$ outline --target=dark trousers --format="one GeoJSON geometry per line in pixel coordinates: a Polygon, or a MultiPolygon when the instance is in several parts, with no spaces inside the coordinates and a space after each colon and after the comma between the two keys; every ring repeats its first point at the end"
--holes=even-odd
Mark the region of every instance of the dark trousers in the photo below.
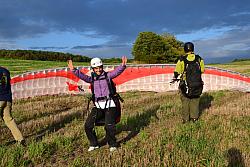
{"type": "Polygon", "coordinates": [[[108,109],[99,109],[95,107],[93,108],[92,108],[91,112],[87,119],[85,123],[85,131],[88,139],[90,143],[90,146],[97,146],[98,144],[98,142],[96,134],[94,128],[97,123],[103,119],[106,132],[106,139],[110,147],[116,147],[117,145],[116,139],[115,136],[115,122],[116,108],[114,107],[112,107],[108,109]]]}
{"type": "Polygon", "coordinates": [[[191,98],[191,99],[186,97],[182,94],[181,94],[182,110],[182,117],[183,121],[189,121],[191,119],[198,119],[199,115],[199,104],[200,98],[191,98]]]}

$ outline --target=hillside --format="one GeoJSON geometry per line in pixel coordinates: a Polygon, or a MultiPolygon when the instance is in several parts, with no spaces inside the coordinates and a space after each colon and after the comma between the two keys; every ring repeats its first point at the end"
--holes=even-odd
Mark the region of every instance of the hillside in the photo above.
{"type": "Polygon", "coordinates": [[[13,107],[13,114],[27,139],[28,146],[25,148],[12,143],[12,136],[8,130],[1,121],[1,134],[0,159],[1,166],[219,166],[226,166],[235,162],[249,166],[250,164],[250,148],[249,144],[250,124],[250,115],[249,111],[250,101],[250,94],[236,92],[221,91],[217,92],[204,93],[201,99],[201,119],[196,123],[182,124],[180,114],[180,101],[175,92],[169,93],[137,92],[129,92],[122,94],[125,100],[123,106],[122,119],[117,128],[117,137],[120,142],[121,146],[115,153],[109,153],[108,147],[103,140],[104,136],[104,131],[102,127],[96,128],[98,137],[103,145],[100,149],[90,153],[87,152],[88,142],[83,129],[83,124],[86,117],[86,105],[87,101],[86,97],[80,96],[47,96],[15,101],[13,107]]]}

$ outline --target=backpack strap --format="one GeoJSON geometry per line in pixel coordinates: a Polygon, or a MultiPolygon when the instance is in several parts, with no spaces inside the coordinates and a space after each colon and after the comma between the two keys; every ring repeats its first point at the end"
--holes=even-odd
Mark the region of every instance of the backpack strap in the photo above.
{"type": "Polygon", "coordinates": [[[95,101],[94,87],[94,74],[95,73],[91,72],[91,80],[92,80],[90,85],[91,87],[92,96],[90,97],[88,97],[87,112],[89,109],[89,107],[91,100],[94,104],[95,105],[94,101],[95,101]]]}
{"type": "MultiPolygon", "coordinates": [[[[104,78],[107,82],[110,94],[110,95],[114,95],[115,93],[115,91],[111,83],[112,82],[110,78],[107,76],[107,72],[104,71],[104,74],[105,78],[104,78]]],[[[94,91],[94,80],[95,82],[94,72],[92,72],[91,75],[92,80],[91,85],[91,89],[93,100],[95,96],[94,91]]],[[[95,79],[98,80],[98,78],[95,79]]],[[[102,78],[101,80],[103,80],[102,78]]]]}
{"type": "Polygon", "coordinates": [[[195,55],[195,61],[200,63],[202,59],[199,55],[195,55]]]}
{"type": "Polygon", "coordinates": [[[112,98],[116,97],[117,98],[122,102],[124,102],[124,100],[116,91],[114,83],[111,79],[111,77],[110,79],[107,75],[107,72],[104,73],[104,74],[107,81],[110,93],[110,97],[112,98]]]}
{"type": "Polygon", "coordinates": [[[184,69],[183,73],[186,72],[186,68],[188,63],[187,56],[187,55],[183,56],[182,55],[182,60],[184,63],[184,69]]]}
{"type": "Polygon", "coordinates": [[[202,58],[198,55],[195,55],[195,57],[194,61],[188,61],[187,59],[187,55],[183,56],[181,56],[180,61],[184,61],[184,72],[186,72],[187,64],[199,62],[197,63],[200,63],[202,58]]]}
{"type": "Polygon", "coordinates": [[[186,67],[187,61],[186,63],[187,59],[187,55],[182,55],[181,57],[180,55],[179,61],[183,61],[184,63],[184,70],[180,75],[180,79],[183,80],[184,74],[186,71],[186,67]]]}
{"type": "Polygon", "coordinates": [[[92,97],[95,97],[94,90],[94,74],[95,73],[91,72],[91,81],[92,79],[91,83],[91,87],[92,97]]]}
{"type": "MultiPolygon", "coordinates": [[[[107,84],[109,89],[110,95],[109,93],[109,98],[114,98],[116,96],[121,102],[125,101],[120,97],[120,95],[116,93],[116,91],[114,87],[114,82],[112,85],[113,80],[112,82],[111,78],[108,77],[107,72],[104,71],[104,75],[105,77],[100,79],[100,80],[104,80],[104,78],[107,82],[107,84]]],[[[87,109],[89,109],[89,105],[90,101],[94,101],[93,102],[95,106],[95,100],[94,85],[94,81],[99,79],[97,76],[95,79],[94,72],[92,72],[91,75],[92,80],[91,85],[91,87],[92,97],[89,99],[87,109]]],[[[105,108],[106,108],[107,102],[106,100],[105,108]]]]}
{"type": "Polygon", "coordinates": [[[116,93],[113,87],[111,82],[112,82],[110,78],[107,76],[107,72],[104,72],[105,78],[107,82],[110,94],[110,95],[112,98],[115,94],[116,93]]]}
{"type": "Polygon", "coordinates": [[[181,55],[179,59],[180,61],[184,61],[186,59],[187,55],[181,55]]]}

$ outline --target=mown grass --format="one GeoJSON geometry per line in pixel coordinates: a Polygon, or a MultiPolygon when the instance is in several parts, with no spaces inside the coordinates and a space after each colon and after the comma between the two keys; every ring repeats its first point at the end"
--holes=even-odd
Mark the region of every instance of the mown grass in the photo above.
{"type": "MultiPolygon", "coordinates": [[[[20,128],[27,140],[27,148],[14,144],[13,137],[8,129],[1,120],[0,137],[0,166],[141,166],[239,166],[250,166],[250,146],[249,142],[250,126],[250,115],[249,111],[250,101],[250,95],[245,93],[225,91],[204,93],[201,99],[201,119],[196,123],[181,124],[180,110],[181,106],[180,99],[176,96],[176,92],[168,93],[140,92],[129,92],[122,94],[124,99],[122,120],[117,126],[117,138],[121,145],[118,151],[114,153],[109,153],[107,144],[104,139],[105,132],[101,126],[96,128],[98,138],[102,146],[100,149],[90,153],[87,152],[88,142],[83,127],[84,122],[86,118],[86,110],[87,98],[84,96],[72,96],[68,95],[60,96],[45,96],[19,100],[15,100],[13,104],[13,115],[20,128]]],[[[21,73],[33,70],[60,67],[66,67],[66,62],[47,62],[39,61],[0,59],[0,64],[10,69],[12,76],[21,73]]],[[[243,62],[224,65],[215,65],[215,66],[249,74],[249,63],[243,62]]],[[[75,63],[76,66],[89,65],[81,63],[75,63]]]]}
{"type": "Polygon", "coordinates": [[[128,92],[122,94],[126,102],[123,105],[122,120],[117,126],[117,137],[121,146],[115,153],[110,153],[107,145],[104,139],[105,133],[103,127],[96,127],[97,135],[102,146],[100,149],[92,152],[87,152],[88,146],[88,142],[83,127],[84,121],[86,118],[86,108],[87,100],[85,96],[46,96],[29,99],[17,100],[13,102],[13,114],[19,124],[19,126],[27,139],[27,147],[23,147],[13,143],[13,138],[3,122],[1,122],[1,132],[0,160],[1,166],[141,166],[226,166],[230,165],[235,166],[250,166],[250,147],[249,143],[250,125],[250,115],[249,111],[250,99],[250,94],[238,92],[225,91],[204,93],[201,99],[201,115],[200,120],[196,123],[192,123],[182,124],[180,112],[181,104],[176,92],[166,93],[142,92],[128,92]]]}
{"type": "Polygon", "coordinates": [[[230,70],[239,72],[243,74],[245,74],[249,76],[250,76],[250,61],[238,61],[240,62],[235,62],[224,64],[216,64],[210,65],[208,66],[213,66],[221,68],[230,70]]]}

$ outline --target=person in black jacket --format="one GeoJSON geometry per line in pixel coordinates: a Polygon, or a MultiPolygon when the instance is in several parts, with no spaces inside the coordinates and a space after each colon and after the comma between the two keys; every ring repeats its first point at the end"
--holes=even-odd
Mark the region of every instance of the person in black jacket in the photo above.
{"type": "Polygon", "coordinates": [[[12,106],[12,96],[10,80],[11,80],[10,76],[10,72],[5,68],[0,66],[0,110],[1,116],[5,123],[8,128],[10,129],[13,136],[16,141],[20,144],[24,146],[25,146],[25,141],[22,134],[18,128],[16,123],[11,114],[12,106]]]}
{"type": "Polygon", "coordinates": [[[194,51],[194,44],[190,42],[186,42],[184,46],[185,55],[180,57],[180,58],[177,63],[176,66],[174,73],[174,79],[172,80],[179,80],[176,78],[180,77],[180,80],[179,89],[181,93],[182,111],[182,117],[183,123],[190,121],[194,122],[198,120],[199,114],[199,106],[200,96],[202,92],[203,88],[203,83],[202,78],[201,76],[205,69],[204,65],[204,61],[200,56],[195,54],[194,51]]]}

